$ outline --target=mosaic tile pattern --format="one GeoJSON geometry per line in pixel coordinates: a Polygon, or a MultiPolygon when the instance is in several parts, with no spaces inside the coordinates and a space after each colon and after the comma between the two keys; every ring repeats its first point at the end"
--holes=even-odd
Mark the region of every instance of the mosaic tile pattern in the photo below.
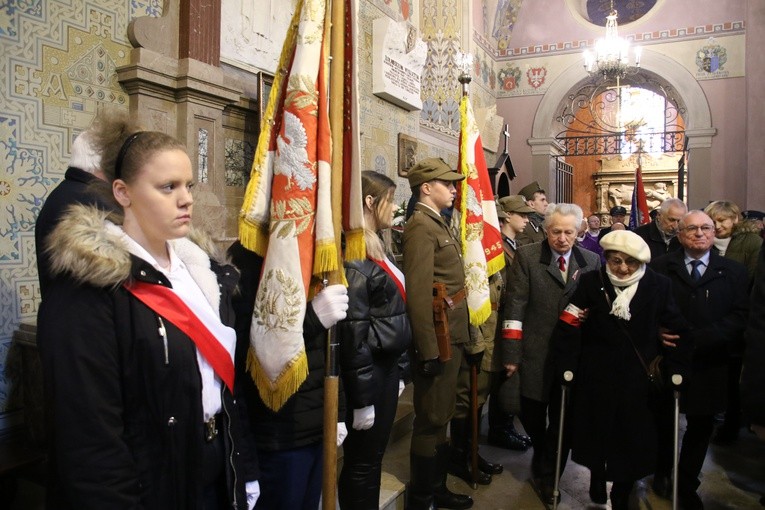
{"type": "Polygon", "coordinates": [[[127,37],[127,24],[134,16],[161,16],[162,0],[79,0],[10,0],[0,4],[0,203],[0,362],[0,413],[8,408],[9,382],[5,378],[5,358],[14,332],[21,321],[36,318],[39,300],[34,239],[34,223],[46,196],[62,178],[69,158],[71,141],[89,125],[101,104],[127,108],[128,97],[116,81],[115,68],[128,62],[130,47],[127,37]]]}

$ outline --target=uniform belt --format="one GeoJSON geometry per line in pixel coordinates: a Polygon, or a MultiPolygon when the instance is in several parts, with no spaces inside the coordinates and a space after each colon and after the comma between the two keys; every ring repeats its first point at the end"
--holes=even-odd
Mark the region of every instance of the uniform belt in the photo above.
{"type": "Polygon", "coordinates": [[[452,309],[463,300],[464,300],[466,296],[466,292],[464,287],[451,296],[446,296],[444,299],[449,307],[451,309],[452,309]]]}
{"type": "Polygon", "coordinates": [[[492,302],[491,305],[491,310],[493,311],[497,311],[499,306],[499,303],[495,302],[492,302]]]}
{"type": "Polygon", "coordinates": [[[205,437],[205,441],[209,443],[215,440],[219,433],[218,427],[222,426],[222,412],[211,417],[206,421],[203,422],[204,426],[205,437]]]}

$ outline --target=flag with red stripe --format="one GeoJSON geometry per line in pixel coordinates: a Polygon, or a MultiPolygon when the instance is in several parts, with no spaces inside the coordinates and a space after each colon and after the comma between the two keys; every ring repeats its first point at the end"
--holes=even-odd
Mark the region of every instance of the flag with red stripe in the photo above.
{"type": "Polygon", "coordinates": [[[459,170],[466,178],[458,183],[455,207],[460,224],[460,231],[462,246],[468,309],[470,313],[470,322],[476,326],[483,324],[491,315],[491,307],[488,277],[504,267],[505,261],[497,213],[478,128],[468,96],[463,95],[460,106],[459,170]]]}

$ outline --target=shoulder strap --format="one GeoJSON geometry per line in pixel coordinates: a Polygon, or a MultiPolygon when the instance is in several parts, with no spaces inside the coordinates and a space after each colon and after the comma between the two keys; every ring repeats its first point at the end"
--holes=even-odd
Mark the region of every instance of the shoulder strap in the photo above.
{"type": "Polygon", "coordinates": [[[234,378],[234,367],[230,353],[226,350],[198,317],[194,314],[177,294],[166,286],[137,281],[133,281],[122,285],[133,295],[152,310],[173,324],[192,340],[200,352],[210,364],[215,372],[233,394],[234,378]]]}
{"type": "MultiPolygon", "coordinates": [[[[631,335],[620,318],[614,317],[615,321],[628,339],[635,353],[649,378],[651,375],[649,368],[636,346],[631,335]]],[[[612,305],[610,297],[608,294],[601,270],[597,270],[601,281],[601,286],[607,303],[608,303],[609,309],[612,305]]]]}

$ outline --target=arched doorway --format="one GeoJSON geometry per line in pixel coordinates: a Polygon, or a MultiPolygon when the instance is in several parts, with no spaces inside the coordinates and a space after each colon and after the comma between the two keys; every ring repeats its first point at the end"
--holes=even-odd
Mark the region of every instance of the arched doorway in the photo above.
{"type": "MultiPolygon", "coordinates": [[[[712,138],[717,131],[712,125],[709,105],[700,86],[693,76],[680,64],[667,56],[645,49],[641,61],[641,71],[656,79],[658,83],[665,83],[674,90],[676,101],[684,107],[683,117],[690,156],[690,161],[687,185],[688,193],[687,201],[692,208],[705,205],[711,197],[711,166],[710,157],[712,138]]],[[[532,178],[547,185],[546,189],[556,189],[555,170],[556,159],[564,156],[564,151],[556,137],[562,128],[556,118],[570,95],[578,90],[590,79],[582,65],[576,64],[571,66],[553,82],[540,103],[535,116],[532,131],[532,137],[528,141],[532,148],[532,178]]]]}

